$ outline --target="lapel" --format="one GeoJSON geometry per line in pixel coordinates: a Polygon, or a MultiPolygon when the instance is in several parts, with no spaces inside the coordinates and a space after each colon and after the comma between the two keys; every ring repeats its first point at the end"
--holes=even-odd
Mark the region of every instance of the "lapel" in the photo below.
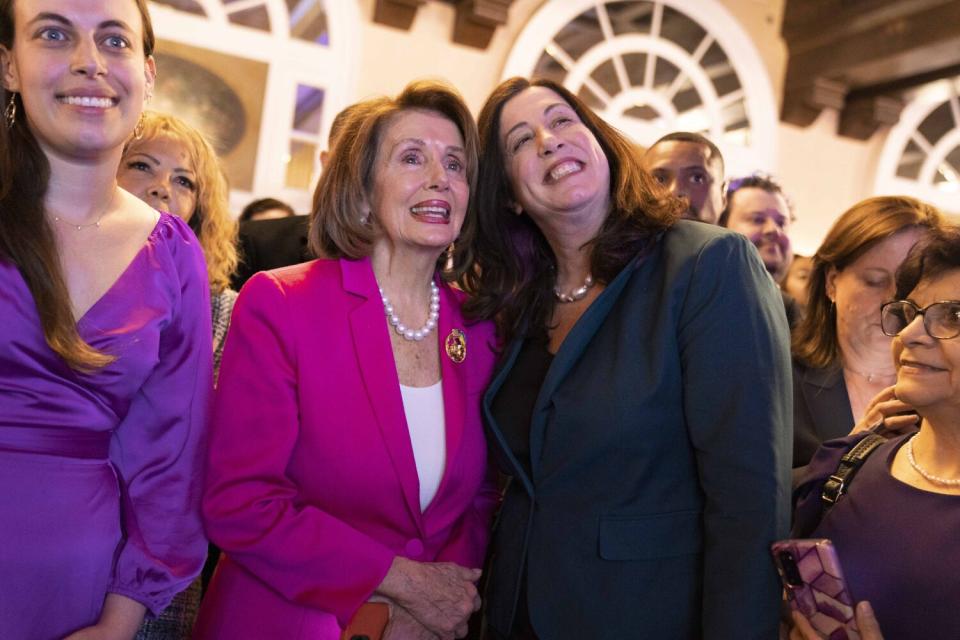
{"type": "MultiPolygon", "coordinates": [[[[519,478],[531,499],[535,495],[531,479],[514,455],[491,411],[493,399],[496,395],[511,371],[524,342],[522,336],[514,339],[504,352],[502,359],[502,363],[492,378],[486,391],[483,395],[482,409],[486,426],[495,440],[499,451],[511,466],[513,470],[513,476],[519,478]]],[[[526,327],[520,334],[525,333],[526,327]]]]}
{"type": "Polygon", "coordinates": [[[382,303],[369,259],[351,260],[340,258],[342,282],[345,291],[362,299],[349,315],[349,322],[359,370],[394,468],[400,482],[406,505],[421,535],[423,531],[419,498],[419,482],[400,392],[399,382],[382,303]]]}
{"type": "Polygon", "coordinates": [[[812,426],[821,440],[834,439],[836,431],[844,431],[846,425],[854,423],[848,395],[843,378],[842,370],[838,367],[818,369],[804,367],[801,382],[802,393],[813,422],[812,426]]]}
{"type": "Polygon", "coordinates": [[[440,312],[436,337],[439,351],[445,423],[445,442],[446,450],[444,471],[435,497],[424,512],[425,516],[439,502],[454,467],[464,431],[469,360],[471,348],[478,349],[479,345],[467,343],[467,359],[459,363],[454,362],[446,353],[445,342],[453,329],[458,329],[466,336],[463,319],[459,311],[459,303],[453,290],[437,276],[436,282],[440,290],[440,312]]]}
{"type": "Polygon", "coordinates": [[[544,436],[547,424],[548,409],[554,393],[567,376],[607,317],[640,263],[644,251],[640,256],[629,263],[592,303],[579,319],[563,341],[548,370],[533,410],[530,435],[531,469],[535,478],[542,453],[544,436]]]}

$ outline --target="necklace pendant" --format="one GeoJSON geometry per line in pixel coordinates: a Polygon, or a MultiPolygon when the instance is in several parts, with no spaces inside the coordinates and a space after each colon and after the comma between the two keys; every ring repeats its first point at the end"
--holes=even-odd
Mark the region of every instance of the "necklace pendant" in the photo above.
{"type": "Polygon", "coordinates": [[[554,293],[557,300],[562,303],[569,303],[578,301],[584,298],[593,286],[594,282],[592,275],[588,275],[585,280],[583,285],[569,293],[565,293],[554,287],[554,293]]]}
{"type": "Polygon", "coordinates": [[[467,351],[467,345],[464,333],[459,329],[453,328],[445,340],[445,351],[448,357],[455,363],[460,364],[466,359],[467,351]]]}

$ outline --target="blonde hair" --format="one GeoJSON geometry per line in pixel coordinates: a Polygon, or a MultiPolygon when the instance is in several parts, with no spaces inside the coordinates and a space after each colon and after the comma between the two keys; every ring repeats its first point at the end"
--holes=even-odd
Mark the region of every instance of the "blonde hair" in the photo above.
{"type": "Polygon", "coordinates": [[[237,240],[237,224],[228,209],[228,184],[216,153],[210,144],[199,131],[174,116],[158,112],[146,111],[143,117],[142,136],[127,141],[123,152],[124,160],[134,148],[138,149],[152,140],[164,137],[171,138],[183,144],[193,164],[197,187],[196,206],[189,224],[195,230],[204,253],[211,292],[216,295],[229,287],[230,279],[238,264],[237,240]]]}

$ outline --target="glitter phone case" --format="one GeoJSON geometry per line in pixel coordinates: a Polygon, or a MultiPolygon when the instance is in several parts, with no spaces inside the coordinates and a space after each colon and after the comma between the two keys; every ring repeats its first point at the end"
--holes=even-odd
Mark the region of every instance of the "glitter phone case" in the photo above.
{"type": "Polygon", "coordinates": [[[770,547],[791,608],[801,613],[811,624],[813,628],[830,640],[860,640],[861,636],[857,627],[854,614],[855,604],[843,576],[835,549],[828,539],[787,539],[775,543],[770,547]]]}

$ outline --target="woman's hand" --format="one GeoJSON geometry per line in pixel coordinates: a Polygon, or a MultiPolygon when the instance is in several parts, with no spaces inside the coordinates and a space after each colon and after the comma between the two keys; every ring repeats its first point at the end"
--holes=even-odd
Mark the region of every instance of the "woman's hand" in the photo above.
{"type": "Polygon", "coordinates": [[[395,604],[391,604],[389,621],[383,633],[382,640],[435,640],[439,637],[425,627],[404,608],[395,604]]]}
{"type": "Polygon", "coordinates": [[[451,563],[421,563],[397,556],[377,591],[408,611],[420,624],[443,640],[451,640],[464,637],[467,632],[467,622],[472,613],[480,608],[480,598],[474,583],[481,577],[480,569],[470,569],[451,563]]]}
{"type": "MultiPolygon", "coordinates": [[[[884,640],[871,605],[866,601],[862,601],[857,604],[855,611],[855,617],[860,633],[861,640],[884,640]]],[[[816,632],[805,617],[797,611],[792,613],[793,625],[789,636],[790,640],[824,640],[824,636],[816,632]]]]}
{"type": "MultiPolygon", "coordinates": [[[[100,624],[97,625],[86,627],[75,632],[66,637],[65,640],[111,640],[122,637],[116,635],[109,629],[100,624]]],[[[123,636],[124,640],[128,640],[131,636],[123,636]]]]}
{"type": "Polygon", "coordinates": [[[854,427],[850,435],[864,431],[870,430],[882,436],[896,435],[918,425],[921,418],[915,413],[909,413],[905,415],[897,415],[913,411],[913,407],[898,399],[895,393],[895,386],[890,386],[883,390],[871,400],[867,407],[863,417],[854,427]]]}
{"type": "Polygon", "coordinates": [[[146,609],[142,604],[130,598],[117,594],[111,593],[106,596],[102,613],[97,624],[81,629],[67,636],[64,640],[130,640],[135,637],[144,616],[146,609]]]}

